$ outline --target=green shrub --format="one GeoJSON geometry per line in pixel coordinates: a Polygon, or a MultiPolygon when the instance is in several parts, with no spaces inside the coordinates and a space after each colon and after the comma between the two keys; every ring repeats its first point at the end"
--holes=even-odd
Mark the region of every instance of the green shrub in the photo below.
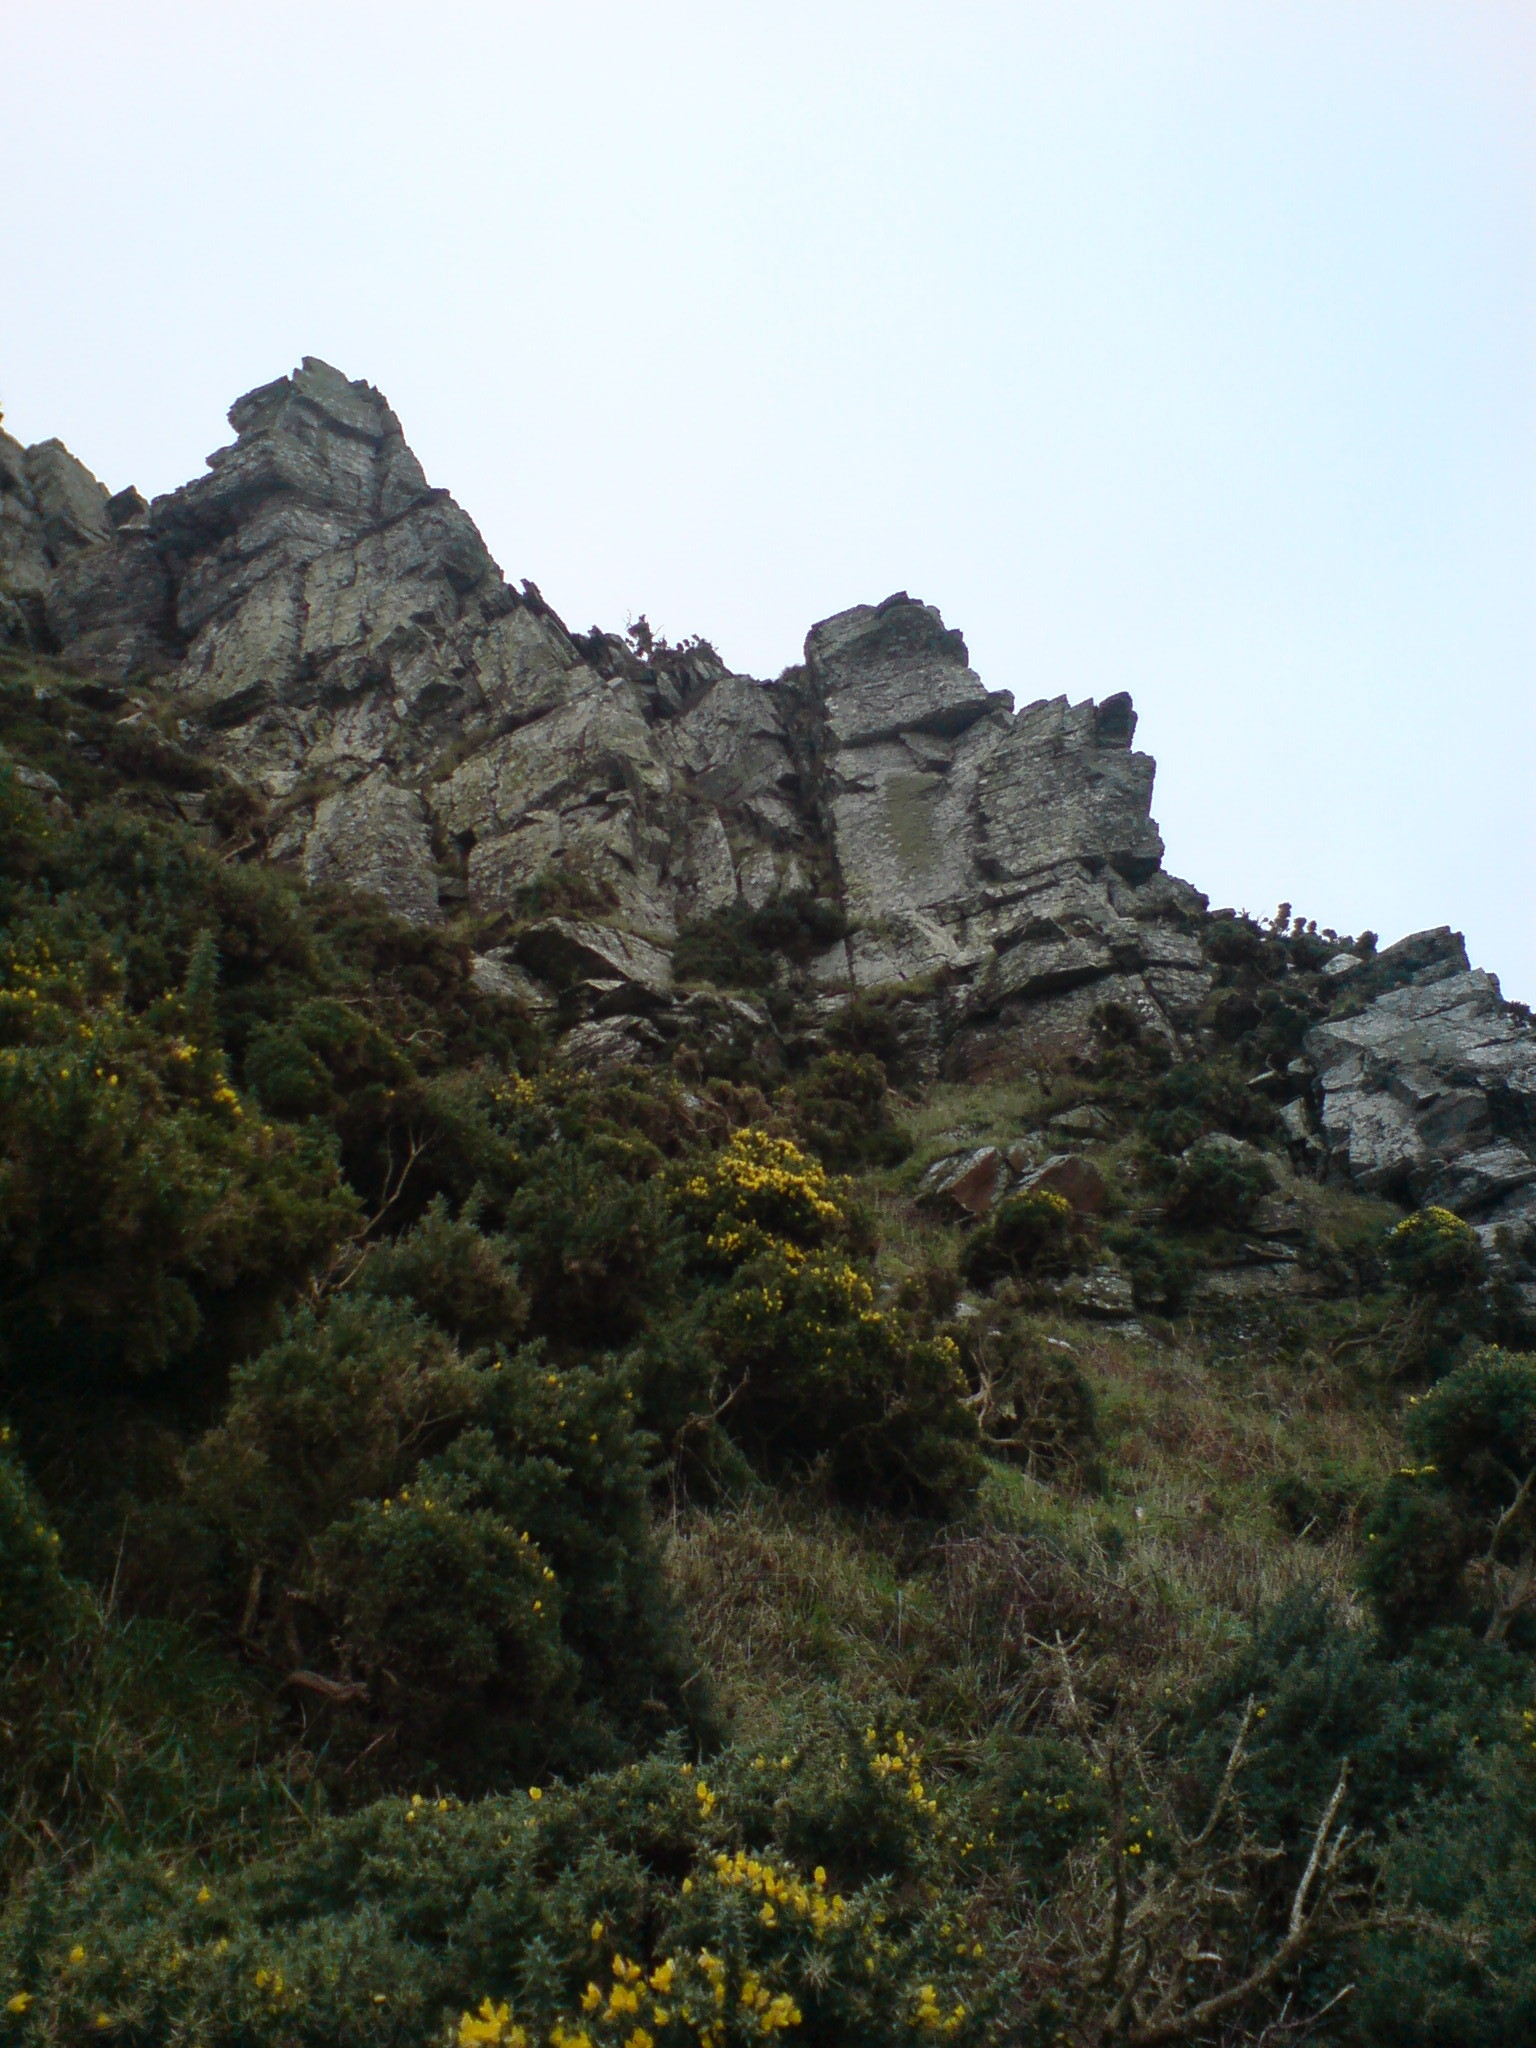
{"type": "Polygon", "coordinates": [[[1374,1884],[1385,1924],[1367,1932],[1328,1969],[1313,1966],[1297,1989],[1319,2006],[1343,1980],[1356,1983],[1347,2038],[1378,2048],[1451,2048],[1465,2041],[1500,2045],[1523,2039],[1532,2002],[1529,1933],[1536,1911],[1528,1854],[1533,1779],[1529,1758],[1536,1729],[1527,1658],[1452,1630],[1420,1636],[1408,1654],[1395,1654],[1314,1591],[1302,1590],[1264,1617],[1251,1642],[1193,1703],[1176,1734],[1176,1753],[1189,1768],[1190,1813],[1199,1812],[1222,1771],[1237,1717],[1249,1699],[1264,1710],[1250,1728],[1250,1760],[1241,1777],[1241,1800],[1252,1840],[1277,1848],[1264,1901],[1272,1935],[1283,1927],[1317,1815],[1347,1759],[1346,1812],[1372,1852],[1361,1877],[1374,1884]]]}
{"type": "Polygon", "coordinates": [[[1073,1210],[1065,1198],[1049,1190],[1037,1187],[1005,1198],[968,1239],[961,1256],[961,1270],[975,1285],[984,1286],[1006,1276],[1029,1279],[1067,1271],[1080,1259],[1082,1246],[1073,1210]]]}
{"type": "Polygon", "coordinates": [[[12,1430],[0,1425],[0,1699],[17,1676],[24,1660],[41,1655],[73,1626],[82,1609],[81,1589],[67,1581],[60,1564],[60,1534],[48,1525],[44,1509],[12,1452],[12,1430]]]}
{"type": "Polygon", "coordinates": [[[648,1471],[629,1389],[615,1374],[550,1369],[535,1351],[469,1356],[409,1305],[351,1294],[295,1316],[284,1339],[235,1372],[227,1415],[189,1457],[188,1526],[207,1531],[205,1590],[249,1653],[263,1656],[307,1710],[331,1721],[337,1753],[366,1751],[386,1781],[429,1766],[460,1787],[565,1759],[611,1756],[681,1714],[682,1649],[656,1570],[648,1524],[648,1471]]]}
{"type": "Polygon", "coordinates": [[[320,1826],[286,1853],[226,1876],[156,1864],[107,1863],[70,1884],[36,1879],[0,1926],[0,1985],[12,2038],[31,2047],[73,2038],[197,2039],[217,2048],[290,2048],[294,2044],[556,2043],[633,2048],[639,2030],[659,2048],[740,2048],[782,2035],[815,2048],[852,2041],[890,2048],[933,2033],[962,2047],[985,2038],[996,1993],[990,1920],[959,1890],[945,1790],[928,1784],[914,1742],[832,1725],[794,1728],[773,1757],[737,1748],[701,1769],[671,1753],[573,1788],[537,1786],[471,1805],[415,1793],[320,1826]]]}
{"type": "Polygon", "coordinates": [[[775,981],[779,959],[803,964],[814,954],[847,935],[847,919],[838,904],[801,891],[773,898],[755,909],[743,900],[680,927],[674,953],[674,971],[681,982],[706,981],[722,987],[765,988],[775,981]]]}
{"type": "Polygon", "coordinates": [[[0,953],[0,1304],[0,1371],[13,1387],[42,1379],[41,1359],[64,1354],[77,1379],[87,1365],[98,1384],[164,1365],[188,1352],[220,1296],[282,1291],[354,1224],[357,1207],[339,1180],[333,1148],[321,1136],[274,1127],[249,1114],[227,1075],[220,1051],[189,1038],[181,1026],[186,1005],[175,993],[141,1017],[126,1009],[110,962],[57,958],[46,940],[12,940],[0,953]]]}
{"type": "Polygon", "coordinates": [[[801,1255],[787,1246],[761,1252],[745,1264],[709,1306],[705,1328],[729,1406],[725,1427],[756,1463],[769,1472],[795,1474],[821,1465],[835,1490],[848,1501],[929,1514],[950,1512],[973,1493],[980,1477],[975,1422],[965,1400],[966,1384],[952,1339],[914,1337],[898,1313],[877,1308],[869,1282],[850,1261],[835,1252],[801,1255]]]}
{"type": "Polygon", "coordinates": [[[1279,1519],[1290,1534],[1298,1538],[1311,1534],[1324,1539],[1351,1522],[1364,1503],[1365,1489],[1358,1477],[1325,1461],[1314,1472],[1290,1471],[1271,1482],[1268,1495],[1279,1519]]]}
{"type": "Polygon", "coordinates": [[[1027,1318],[1017,1312],[994,1307],[958,1327],[959,1342],[984,1447],[991,1454],[1048,1474],[1072,1469],[1091,1475],[1097,1467],[1100,1444],[1094,1393],[1069,1351],[1047,1343],[1027,1318]]]}
{"type": "Polygon", "coordinates": [[[765,1471],[797,1474],[820,1466],[836,1490],[849,1500],[942,1513],[972,1493],[979,1477],[975,1424],[964,1403],[965,1383],[951,1339],[920,1337],[899,1309],[877,1307],[870,1280],[855,1261],[856,1222],[822,1167],[789,1140],[750,1126],[734,1133],[720,1154],[676,1176],[671,1200],[690,1232],[693,1260],[713,1284],[691,1329],[716,1366],[712,1399],[731,1438],[765,1471]]]}
{"type": "Polygon", "coordinates": [[[1502,1637],[1533,1605],[1536,1570],[1536,1356],[1486,1348],[1450,1373],[1423,1396],[1411,1398],[1406,1433],[1411,1457],[1389,1480],[1368,1526],[1363,1581],[1386,1625],[1396,1633],[1455,1617],[1478,1618],[1491,1637],[1502,1637]]]}
{"type": "Polygon", "coordinates": [[[1464,1292],[1478,1284],[1485,1273],[1481,1243],[1472,1226],[1446,1208],[1432,1206],[1413,1213],[1387,1231],[1385,1257],[1390,1276],[1412,1296],[1448,1296],[1464,1292]]]}
{"type": "Polygon", "coordinates": [[[1116,1253],[1131,1278],[1135,1306],[1174,1318],[1182,1311],[1198,1276],[1199,1262],[1188,1245],[1163,1232],[1139,1225],[1119,1224],[1106,1229],[1104,1240],[1107,1247],[1116,1253]]]}
{"type": "Polygon", "coordinates": [[[834,1170],[845,1171],[861,1166],[891,1166],[910,1156],[912,1137],[892,1119],[884,1067],[872,1056],[833,1052],[816,1059],[791,1090],[798,1127],[808,1148],[834,1170]]]}
{"type": "Polygon", "coordinates": [[[1273,1172],[1263,1160],[1213,1143],[1197,1143],[1184,1154],[1165,1199],[1164,1212],[1167,1221],[1176,1228],[1196,1230],[1212,1227],[1240,1230],[1250,1222],[1260,1200],[1276,1186],[1273,1172]]]}
{"type": "Polygon", "coordinates": [[[364,1292],[386,1299],[410,1302],[463,1347],[513,1343],[527,1322],[528,1304],[514,1265],[514,1240],[479,1230],[473,1212],[454,1217],[442,1197],[436,1197],[411,1229],[370,1249],[357,1281],[364,1292]]]}
{"type": "Polygon", "coordinates": [[[185,1841],[190,1834],[216,1835],[237,1822],[251,1841],[272,1821],[278,1788],[254,1782],[246,1769],[252,1742],[266,1733],[260,1693],[184,1629],[106,1612],[88,1587],[64,1571],[62,1540],[14,1456],[11,1430],[0,1426],[0,1803],[6,1815],[0,1869],[8,1878],[23,1874],[42,1840],[62,1856],[185,1841]]]}
{"type": "Polygon", "coordinates": [[[553,1145],[529,1162],[525,1181],[506,1208],[507,1230],[515,1243],[521,1279],[529,1294],[531,1325],[563,1354],[592,1347],[617,1348],[637,1340],[649,1319],[673,1304],[682,1254],[658,1183],[634,1180],[604,1159],[598,1146],[553,1145]]]}
{"type": "Polygon", "coordinates": [[[1278,1114],[1270,1102],[1247,1086],[1244,1071],[1229,1059],[1188,1060],[1170,1068],[1155,1081],[1139,1121],[1152,1147],[1167,1155],[1183,1154],[1199,1137],[1217,1130],[1245,1139],[1259,1138],[1279,1128],[1278,1114]]]}

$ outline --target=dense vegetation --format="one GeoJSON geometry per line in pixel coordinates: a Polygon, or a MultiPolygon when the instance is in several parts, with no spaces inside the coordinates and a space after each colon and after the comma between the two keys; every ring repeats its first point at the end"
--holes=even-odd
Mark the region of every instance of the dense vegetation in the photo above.
{"type": "MultiPolygon", "coordinates": [[[[1210,920],[1203,937],[1219,976],[1198,1056],[1177,1058],[1110,1008],[1092,1057],[984,1083],[913,1083],[899,1000],[864,999],[793,1051],[769,1093],[690,1047],[672,1071],[575,1072],[542,1028],[471,979],[474,918],[427,931],[301,884],[258,858],[281,818],[178,744],[169,715],[15,661],[0,676],[0,1855],[0,2042],[618,2044],[1251,2041],[1514,2044],[1536,2035],[1536,1503],[1536,1358],[1456,1216],[1402,1212],[1295,1177],[1277,1115],[1301,1029],[1326,1006],[1322,942],[1297,921],[1210,920]],[[982,1139],[1091,1158],[1102,1211],[1032,1189],[973,1225],[913,1202],[927,1160],[982,1139]],[[1112,1268],[1133,1288],[1136,1320],[1095,1321],[1091,1278],[1112,1268]],[[1253,1242],[1277,1200],[1291,1220],[1274,1260],[1253,1242]]],[[[807,897],[691,931],[678,967],[717,984],[786,991],[805,949],[843,930],[836,907],[807,897]]]]}

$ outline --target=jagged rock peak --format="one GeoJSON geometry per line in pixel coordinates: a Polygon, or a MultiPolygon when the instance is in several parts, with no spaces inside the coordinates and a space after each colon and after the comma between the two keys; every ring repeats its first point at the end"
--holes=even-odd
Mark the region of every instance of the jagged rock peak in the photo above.
{"type": "Polygon", "coordinates": [[[515,909],[555,873],[576,879],[597,920],[646,946],[670,948],[683,921],[800,890],[838,898],[854,929],[809,965],[811,983],[830,1002],[849,988],[942,977],[968,990],[966,1015],[1041,1020],[1043,1003],[1076,1031],[1098,997],[1113,994],[1170,1037],[1205,991],[1196,947],[1179,929],[1202,899],[1161,873],[1162,844],[1149,815],[1154,763],[1134,750],[1131,702],[1012,704],[973,673],[962,635],[906,592],[823,619],[807,636],[804,665],[773,684],[734,674],[707,647],[569,633],[530,583],[511,588],[466,513],[427,481],[384,397],[315,358],[239,399],[229,413],[237,439],[211,456],[206,475],[144,507],[134,493],[94,502],[91,538],[49,562],[40,583],[50,643],[74,661],[124,681],[158,675],[192,731],[273,804],[271,851],[321,880],[373,890],[406,916],[430,920],[454,902],[515,909]]]}

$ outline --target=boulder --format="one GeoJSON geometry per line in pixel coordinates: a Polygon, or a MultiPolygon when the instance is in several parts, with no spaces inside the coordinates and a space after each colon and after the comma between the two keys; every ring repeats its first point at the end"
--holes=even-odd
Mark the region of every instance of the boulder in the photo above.
{"type": "Polygon", "coordinates": [[[515,960],[510,948],[494,948],[486,953],[473,955],[471,959],[471,981],[482,993],[514,1002],[535,1013],[552,1013],[557,1008],[558,1000],[553,990],[525,971],[515,960]]]}
{"type": "Polygon", "coordinates": [[[1022,1174],[1018,1183],[1018,1191],[1040,1189],[1062,1196],[1080,1216],[1101,1214],[1108,1204],[1109,1190],[1101,1174],[1091,1162],[1076,1154],[1057,1154],[1022,1174]]]}
{"type": "Polygon", "coordinates": [[[1136,1308],[1131,1278],[1119,1267],[1103,1264],[1053,1284],[1050,1290],[1063,1309],[1096,1320],[1122,1323],[1135,1317],[1136,1308]]]}
{"type": "Polygon", "coordinates": [[[954,1152],[936,1161],[925,1171],[919,1184],[918,1199],[926,1205],[974,1218],[986,1214],[1002,1195],[1009,1177],[1006,1161],[997,1147],[989,1145],[954,1152]]]}
{"type": "Polygon", "coordinates": [[[520,964],[558,988],[583,979],[610,980],[657,997],[669,995],[672,984],[671,958],[667,952],[643,939],[610,926],[567,918],[548,918],[526,928],[514,942],[513,953],[520,964]]]}

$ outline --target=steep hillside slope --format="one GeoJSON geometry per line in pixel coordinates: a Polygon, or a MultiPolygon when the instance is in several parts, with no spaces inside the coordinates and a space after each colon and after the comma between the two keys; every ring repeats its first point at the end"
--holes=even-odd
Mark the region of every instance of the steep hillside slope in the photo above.
{"type": "Polygon", "coordinates": [[[6,1786],[0,2035],[20,2041],[600,2044],[1000,2042],[1519,2042],[1536,2015],[1529,1860],[1536,1556],[1536,1033],[1446,930],[1389,945],[1221,911],[1165,872],[1130,700],[1011,707],[972,673],[961,636],[904,594],[814,625],[801,664],[771,683],[730,674],[711,648],[565,629],[530,585],[508,586],[464,513],[427,483],[379,394],[315,362],[240,401],[207,477],[155,503],[106,491],[61,447],[0,444],[0,1676],[0,1774],[6,1786]]]}

